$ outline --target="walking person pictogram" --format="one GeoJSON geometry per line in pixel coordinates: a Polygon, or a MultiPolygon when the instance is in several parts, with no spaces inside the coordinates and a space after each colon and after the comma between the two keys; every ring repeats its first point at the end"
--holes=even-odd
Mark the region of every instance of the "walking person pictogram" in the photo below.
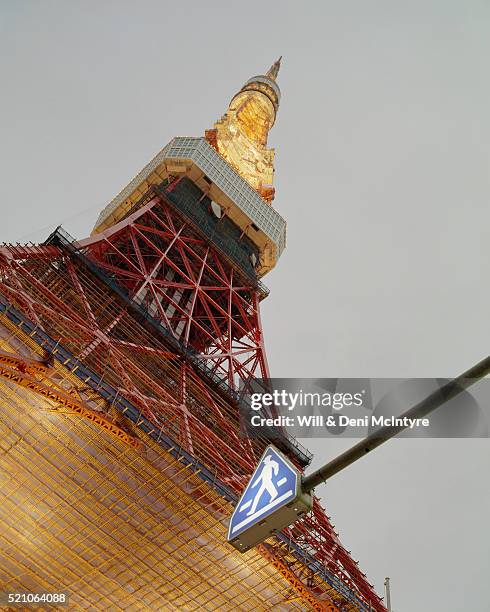
{"type": "Polygon", "coordinates": [[[251,486],[252,489],[261,483],[254,498],[251,508],[247,514],[248,517],[255,513],[260,500],[265,491],[269,492],[270,498],[269,503],[277,497],[278,492],[273,482],[273,475],[277,476],[279,472],[279,465],[269,454],[265,459],[263,468],[260,475],[251,486]]]}
{"type": "Polygon", "coordinates": [[[270,445],[265,450],[259,462],[241,496],[230,519],[228,534],[228,541],[238,550],[242,552],[249,549],[257,542],[264,540],[275,528],[276,520],[281,523],[291,516],[292,511],[298,516],[310,508],[301,500],[301,475],[294,465],[274,447],[270,445]]]}

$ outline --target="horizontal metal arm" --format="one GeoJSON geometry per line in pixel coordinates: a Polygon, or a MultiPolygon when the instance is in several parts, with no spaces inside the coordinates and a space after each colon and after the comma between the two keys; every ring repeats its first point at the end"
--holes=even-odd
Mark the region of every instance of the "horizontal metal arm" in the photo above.
{"type": "MultiPolygon", "coordinates": [[[[384,426],[340,455],[336,458],[303,479],[302,488],[303,492],[307,493],[363,456],[404,430],[407,426],[384,426]]],[[[427,397],[403,414],[400,418],[422,418],[485,376],[490,373],[490,355],[477,364],[427,397]]]]}

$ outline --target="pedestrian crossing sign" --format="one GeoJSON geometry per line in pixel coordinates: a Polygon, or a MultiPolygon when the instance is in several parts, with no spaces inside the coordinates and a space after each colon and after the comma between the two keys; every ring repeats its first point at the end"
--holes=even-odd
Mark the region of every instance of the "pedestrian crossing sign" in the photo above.
{"type": "Polygon", "coordinates": [[[241,497],[230,520],[228,535],[228,541],[239,550],[243,552],[268,537],[272,533],[285,527],[293,522],[311,507],[311,497],[301,493],[301,475],[292,463],[271,444],[265,451],[241,497]]]}

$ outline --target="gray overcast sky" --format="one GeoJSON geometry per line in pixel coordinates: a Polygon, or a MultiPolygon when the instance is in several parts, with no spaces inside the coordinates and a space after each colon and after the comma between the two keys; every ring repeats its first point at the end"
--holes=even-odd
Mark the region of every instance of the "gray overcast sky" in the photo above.
{"type": "MultiPolygon", "coordinates": [[[[469,0],[254,2],[0,1],[1,130],[0,241],[42,240],[59,223],[78,238],[87,235],[99,211],[173,135],[202,135],[225,110],[230,97],[249,77],[266,70],[281,53],[285,56],[278,81],[284,96],[270,142],[277,150],[275,207],[288,219],[288,247],[276,270],[265,279],[272,293],[263,306],[263,320],[273,376],[318,377],[330,376],[367,377],[454,376],[488,354],[490,142],[489,108],[490,2],[469,0]]],[[[392,576],[394,612],[487,610],[489,598],[489,440],[396,440],[335,478],[319,492],[344,542],[381,594],[384,575],[392,576]]],[[[309,440],[317,464],[337,454],[349,441],[309,440]]]]}

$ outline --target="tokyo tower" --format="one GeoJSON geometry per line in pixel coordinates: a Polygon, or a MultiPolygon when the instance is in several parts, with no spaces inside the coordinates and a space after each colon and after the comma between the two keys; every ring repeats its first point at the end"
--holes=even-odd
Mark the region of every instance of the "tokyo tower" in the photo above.
{"type": "Polygon", "coordinates": [[[247,439],[240,435],[240,388],[254,377],[269,377],[259,305],[269,295],[262,279],[277,264],[286,245],[286,222],[274,206],[274,153],[267,140],[280,106],[279,59],[266,73],[249,79],[232,99],[225,114],[201,137],[177,137],[170,141],[101,212],[90,237],[76,240],[60,227],[41,244],[4,244],[0,251],[0,591],[67,592],[70,609],[111,610],[256,610],[385,611],[385,606],[338,537],[317,497],[310,512],[286,529],[242,555],[226,542],[227,520],[266,446],[272,441],[301,470],[312,460],[308,451],[282,431],[271,432],[272,438],[247,439]]]}

